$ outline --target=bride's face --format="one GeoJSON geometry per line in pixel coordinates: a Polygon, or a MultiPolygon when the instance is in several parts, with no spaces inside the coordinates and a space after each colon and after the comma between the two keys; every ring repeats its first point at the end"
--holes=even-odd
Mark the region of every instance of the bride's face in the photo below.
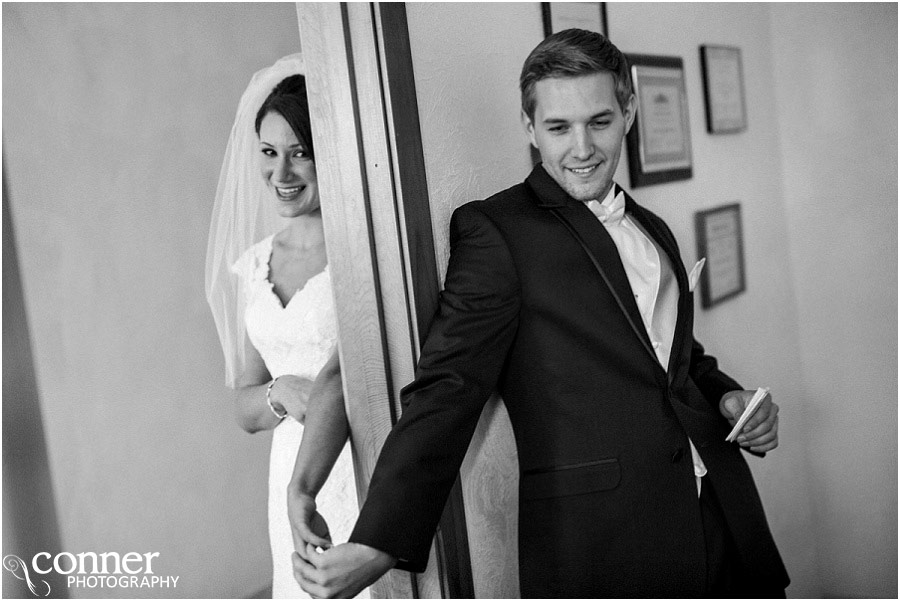
{"type": "Polygon", "coordinates": [[[259,157],[261,174],[268,187],[272,192],[276,201],[278,213],[283,217],[291,218],[317,211],[319,207],[319,200],[315,165],[284,117],[276,112],[269,112],[260,123],[259,136],[259,157]]]}

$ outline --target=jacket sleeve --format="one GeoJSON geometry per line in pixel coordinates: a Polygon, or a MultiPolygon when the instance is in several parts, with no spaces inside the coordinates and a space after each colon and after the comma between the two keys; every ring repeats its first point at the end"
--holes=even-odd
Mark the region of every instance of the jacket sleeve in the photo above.
{"type": "MultiPolygon", "coordinates": [[[[690,375],[704,396],[714,409],[717,415],[719,414],[719,402],[724,394],[736,390],[744,390],[741,385],[718,369],[716,358],[706,354],[701,344],[694,339],[691,357],[690,375]]],[[[759,457],[765,457],[766,453],[744,449],[747,453],[759,457]]]]}
{"type": "Polygon", "coordinates": [[[500,231],[473,203],[454,211],[450,226],[451,255],[438,310],[427,337],[413,382],[402,391],[403,415],[388,436],[377,461],[365,502],[349,541],[375,547],[399,559],[396,568],[424,572],[432,538],[485,403],[496,386],[517,328],[520,301],[519,284],[510,254],[500,231]]]}
{"type": "Polygon", "coordinates": [[[724,394],[736,390],[742,390],[741,386],[733,379],[718,369],[717,361],[715,357],[706,354],[704,348],[695,338],[692,344],[689,374],[709,403],[718,411],[719,402],[724,394]]]}

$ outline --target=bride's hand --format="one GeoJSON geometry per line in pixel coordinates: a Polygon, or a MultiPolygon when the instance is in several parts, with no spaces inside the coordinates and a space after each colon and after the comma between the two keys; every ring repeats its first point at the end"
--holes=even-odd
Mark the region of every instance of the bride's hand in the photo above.
{"type": "Polygon", "coordinates": [[[307,543],[325,549],[331,548],[332,544],[328,526],[324,519],[316,510],[316,504],[313,496],[301,492],[292,483],[288,491],[288,513],[295,550],[304,555],[307,543]]]}
{"type": "Polygon", "coordinates": [[[310,393],[313,386],[313,380],[295,375],[283,375],[278,377],[270,392],[270,398],[275,409],[282,409],[301,424],[305,422],[310,393]]]}

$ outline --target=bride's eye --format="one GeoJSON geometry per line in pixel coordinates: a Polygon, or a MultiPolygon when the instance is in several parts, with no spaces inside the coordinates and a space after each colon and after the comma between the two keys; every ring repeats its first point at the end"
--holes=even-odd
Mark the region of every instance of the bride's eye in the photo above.
{"type": "Polygon", "coordinates": [[[261,151],[265,156],[269,157],[273,157],[277,156],[277,154],[274,149],[268,148],[262,148],[261,151]]]}

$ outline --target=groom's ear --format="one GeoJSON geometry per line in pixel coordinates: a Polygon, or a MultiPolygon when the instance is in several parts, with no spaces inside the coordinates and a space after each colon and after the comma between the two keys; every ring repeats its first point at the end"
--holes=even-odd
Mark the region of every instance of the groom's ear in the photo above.
{"type": "Polygon", "coordinates": [[[524,129],[529,138],[531,145],[536,149],[538,149],[538,145],[536,140],[533,122],[531,118],[527,114],[523,108],[520,114],[520,118],[524,129]]]}
{"type": "Polygon", "coordinates": [[[623,115],[626,123],[625,134],[629,132],[634,122],[637,108],[634,94],[632,94],[627,101],[623,111],[623,115]]]}

